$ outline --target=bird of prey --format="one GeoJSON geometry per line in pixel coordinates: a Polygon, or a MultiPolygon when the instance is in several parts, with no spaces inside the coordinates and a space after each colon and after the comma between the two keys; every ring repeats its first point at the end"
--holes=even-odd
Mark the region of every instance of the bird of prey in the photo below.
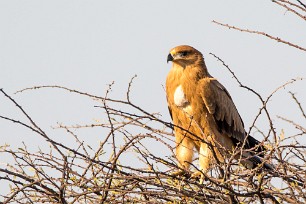
{"type": "MultiPolygon", "coordinates": [[[[230,95],[223,85],[215,78],[210,75],[207,69],[201,52],[190,46],[184,45],[175,47],[171,50],[167,58],[167,62],[171,61],[173,65],[166,79],[166,91],[169,110],[174,126],[176,145],[176,155],[179,167],[188,170],[192,161],[194,149],[198,150],[200,169],[203,173],[207,172],[212,164],[217,161],[224,162],[226,157],[225,155],[229,155],[237,147],[254,150],[252,151],[246,151],[236,157],[244,165],[249,168],[253,168],[262,162],[263,147],[259,145],[259,141],[252,137],[247,135],[245,131],[243,122],[230,95]]],[[[267,164],[262,164],[268,168],[271,167],[267,164]]],[[[196,172],[197,176],[201,175],[201,172],[196,172]]]]}

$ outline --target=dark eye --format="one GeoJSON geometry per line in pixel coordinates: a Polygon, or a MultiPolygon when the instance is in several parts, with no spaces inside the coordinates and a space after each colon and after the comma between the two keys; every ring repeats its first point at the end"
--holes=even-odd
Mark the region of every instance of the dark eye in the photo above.
{"type": "Polygon", "coordinates": [[[187,51],[183,51],[183,53],[182,51],[180,55],[183,57],[187,56],[188,52],[187,51]]]}

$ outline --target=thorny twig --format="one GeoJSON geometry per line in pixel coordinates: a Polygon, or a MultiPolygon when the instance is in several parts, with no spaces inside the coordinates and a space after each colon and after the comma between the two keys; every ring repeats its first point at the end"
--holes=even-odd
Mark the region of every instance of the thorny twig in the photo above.
{"type": "Polygon", "coordinates": [[[272,36],[273,35],[268,34],[264,32],[251,30],[247,29],[243,29],[235,26],[231,26],[231,25],[218,22],[214,20],[213,23],[226,27],[230,29],[239,30],[237,31],[245,32],[249,33],[256,34],[264,36],[281,43],[286,44],[292,47],[299,49],[303,51],[306,51],[306,48],[300,46],[296,44],[292,43],[288,41],[282,40],[281,38],[272,36]]]}
{"type": "MultiPolygon", "coordinates": [[[[263,174],[260,168],[249,170],[245,169],[241,171],[241,167],[237,167],[237,161],[230,159],[227,164],[219,163],[216,170],[220,167],[227,170],[226,180],[220,180],[205,174],[206,182],[200,185],[196,180],[183,177],[179,177],[169,174],[168,169],[179,169],[175,162],[160,155],[152,152],[153,141],[158,144],[159,150],[164,149],[173,154],[173,147],[175,143],[173,137],[165,127],[171,127],[171,124],[144,110],[133,104],[132,100],[117,100],[105,97],[96,97],[91,94],[85,93],[59,86],[47,86],[67,90],[93,99],[98,102],[102,102],[103,106],[96,106],[105,110],[106,117],[113,120],[102,124],[80,125],[70,127],[60,124],[59,128],[63,128],[76,139],[77,147],[73,148],[66,144],[61,144],[49,138],[48,142],[60,149],[67,150],[71,153],[62,158],[51,152],[32,153],[24,147],[22,151],[15,152],[7,147],[2,147],[0,154],[14,155],[15,160],[22,170],[26,166],[30,165],[38,175],[48,174],[45,168],[50,168],[60,173],[57,177],[53,175],[53,180],[48,180],[50,175],[37,179],[26,172],[18,173],[17,168],[10,170],[0,169],[7,176],[0,177],[19,186],[29,186],[29,188],[18,187],[23,193],[8,194],[7,198],[12,196],[11,200],[17,199],[15,195],[19,195],[18,199],[30,200],[39,199],[61,202],[73,198],[73,203],[85,202],[90,203],[119,201],[123,202],[152,203],[161,202],[174,202],[178,201],[194,203],[216,203],[243,202],[254,203],[259,202],[264,203],[268,200],[278,204],[277,199],[300,202],[306,200],[302,195],[304,190],[289,182],[289,186],[283,188],[271,181],[271,177],[278,177],[278,175],[263,174]],[[93,149],[79,139],[77,134],[71,131],[76,128],[102,128],[109,131],[97,151],[93,149]],[[139,158],[140,167],[124,163],[124,157],[132,152],[139,158]],[[113,155],[107,159],[101,152],[116,148],[115,141],[121,139],[127,141],[121,146],[119,151],[113,151],[113,155]],[[116,108],[119,104],[123,105],[120,109],[116,108]],[[146,140],[151,140],[148,147],[146,140]],[[128,106],[128,110],[124,110],[124,106],[128,106]],[[276,187],[280,190],[270,190],[276,187]],[[117,137],[111,138],[112,133],[117,137]],[[18,176],[14,180],[13,175],[18,176]],[[298,188],[298,191],[291,191],[298,188]],[[260,176],[257,181],[256,176],[260,176]],[[279,195],[279,191],[284,192],[279,195]],[[35,195],[45,195],[39,197],[35,195]],[[29,158],[29,160],[22,159],[29,158]],[[166,168],[167,170],[160,170],[166,168]]],[[[284,157],[280,162],[284,163],[287,175],[280,174],[281,178],[295,178],[303,182],[306,167],[286,160],[291,157],[284,157]]],[[[302,145],[290,146],[293,150],[288,154],[302,155],[306,148],[302,145]]],[[[32,127],[15,119],[4,116],[0,117],[5,120],[18,123],[28,129],[32,129],[32,127]]],[[[286,150],[281,142],[272,148],[282,152],[286,150]]],[[[299,156],[300,161],[304,164],[302,160],[306,157],[299,156]]],[[[40,134],[40,132],[33,129],[34,133],[40,134]]],[[[266,141],[273,143],[267,136],[266,141]]],[[[267,163],[273,158],[268,157],[267,163]]]]}

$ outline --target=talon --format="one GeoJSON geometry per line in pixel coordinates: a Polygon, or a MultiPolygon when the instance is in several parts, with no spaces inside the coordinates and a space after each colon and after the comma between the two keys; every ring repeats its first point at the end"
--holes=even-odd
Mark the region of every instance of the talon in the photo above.
{"type": "Polygon", "coordinates": [[[179,171],[176,171],[170,174],[173,176],[181,176],[186,174],[186,172],[182,170],[177,170],[179,171]]]}
{"type": "Polygon", "coordinates": [[[201,171],[197,171],[193,173],[192,172],[191,178],[196,178],[194,179],[198,178],[201,178],[202,174],[202,172],[201,171]]]}
{"type": "Polygon", "coordinates": [[[203,172],[199,171],[195,171],[197,172],[192,173],[191,178],[198,179],[199,179],[200,184],[204,184],[203,183],[205,179],[203,172]]]}

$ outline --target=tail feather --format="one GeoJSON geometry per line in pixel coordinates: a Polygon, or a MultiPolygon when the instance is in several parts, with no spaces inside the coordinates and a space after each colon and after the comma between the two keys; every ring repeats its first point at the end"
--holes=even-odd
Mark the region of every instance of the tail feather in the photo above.
{"type": "Polygon", "coordinates": [[[264,154],[266,150],[262,144],[257,140],[253,137],[249,135],[248,138],[246,146],[247,149],[254,149],[253,153],[252,151],[243,154],[243,157],[248,161],[246,167],[249,168],[254,168],[260,165],[262,165],[264,169],[268,170],[271,174],[276,176],[280,177],[286,181],[291,183],[293,182],[302,187],[305,187],[305,184],[301,182],[294,178],[290,178],[283,176],[281,176],[281,173],[276,171],[276,169],[274,165],[265,161],[264,156],[264,154]]]}
{"type": "Polygon", "coordinates": [[[243,152],[241,163],[247,168],[249,169],[253,169],[257,167],[262,165],[263,168],[267,170],[273,170],[275,169],[273,165],[269,163],[266,162],[262,157],[258,156],[252,152],[243,152]]]}
{"type": "Polygon", "coordinates": [[[254,156],[252,156],[249,160],[254,164],[253,168],[258,167],[256,166],[262,165],[264,169],[265,168],[267,170],[275,170],[275,167],[271,164],[264,161],[263,161],[264,159],[256,155],[254,156]]]}
{"type": "MultiPolygon", "coordinates": [[[[257,140],[253,137],[249,135],[248,134],[247,139],[243,147],[243,148],[248,150],[250,151],[245,151],[242,156],[243,156],[243,159],[242,164],[248,168],[254,168],[260,165],[264,166],[262,167],[268,170],[274,170],[274,166],[264,161],[264,155],[266,150],[262,143],[257,140]]],[[[234,138],[232,138],[233,142],[238,146],[242,146],[242,143],[236,139],[234,138]]]]}

